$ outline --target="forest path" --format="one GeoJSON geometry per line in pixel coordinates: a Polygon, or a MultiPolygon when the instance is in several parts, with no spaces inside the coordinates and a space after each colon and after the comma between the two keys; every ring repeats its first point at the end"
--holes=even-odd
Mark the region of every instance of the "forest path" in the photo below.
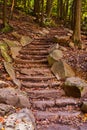
{"type": "MultiPolygon", "coordinates": [[[[32,43],[29,44],[22,48],[19,55],[18,56],[15,60],[15,67],[16,73],[17,78],[21,80],[22,86],[22,90],[26,91],[28,95],[30,101],[32,105],[31,108],[35,116],[38,130],[79,130],[80,128],[81,119],[80,117],[81,113],[79,109],[79,99],[72,98],[66,97],[66,96],[62,88],[61,87],[61,81],[57,81],[57,80],[53,74],[52,74],[49,66],[47,62],[48,50],[54,43],[50,39],[54,32],[56,35],[56,31],[54,29],[51,33],[46,36],[35,38],[32,43]]],[[[60,36],[62,32],[59,30],[60,36]]]]}

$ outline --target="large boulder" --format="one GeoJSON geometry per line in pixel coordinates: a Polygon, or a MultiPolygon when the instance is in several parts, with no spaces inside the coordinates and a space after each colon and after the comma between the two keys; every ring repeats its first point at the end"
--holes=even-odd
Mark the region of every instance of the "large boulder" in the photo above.
{"type": "Polygon", "coordinates": [[[4,124],[4,126],[2,123],[3,129],[8,130],[36,130],[36,128],[35,119],[32,113],[29,109],[25,108],[23,109],[22,109],[10,115],[5,119],[4,124]]]}
{"type": "Polygon", "coordinates": [[[20,50],[21,50],[22,45],[17,41],[10,40],[6,38],[3,38],[4,42],[7,44],[10,49],[12,58],[15,59],[17,55],[18,55],[20,50]]]}
{"type": "Polygon", "coordinates": [[[83,101],[81,108],[82,111],[87,113],[87,101],[83,101]]]}
{"type": "Polygon", "coordinates": [[[13,81],[17,86],[17,87],[21,88],[21,82],[17,79],[16,78],[16,77],[13,65],[12,64],[8,62],[4,62],[4,66],[7,72],[13,81]]]}
{"type": "Polygon", "coordinates": [[[8,62],[12,62],[12,60],[10,56],[9,55],[9,51],[8,47],[6,43],[2,41],[0,41],[0,46],[1,54],[5,61],[8,62]]]}
{"type": "Polygon", "coordinates": [[[20,40],[21,45],[24,46],[25,46],[33,41],[29,36],[22,36],[20,40]]]}
{"type": "Polygon", "coordinates": [[[22,45],[17,41],[15,41],[7,39],[8,38],[3,38],[4,42],[10,47],[16,47],[22,45]]]}
{"type": "Polygon", "coordinates": [[[85,81],[78,77],[69,77],[71,78],[67,78],[63,86],[65,92],[67,96],[72,96],[78,98],[84,96],[87,92],[87,83],[85,81]]]}
{"type": "Polygon", "coordinates": [[[58,50],[60,46],[59,46],[58,42],[57,44],[51,46],[48,50],[49,53],[53,52],[54,50],[58,50]]]}
{"type": "Polygon", "coordinates": [[[70,39],[70,36],[61,36],[55,35],[54,40],[56,42],[62,45],[67,46],[70,39]]]}
{"type": "Polygon", "coordinates": [[[6,62],[12,62],[12,60],[10,56],[9,56],[7,51],[3,48],[1,48],[1,53],[3,57],[6,62]]]}
{"type": "Polygon", "coordinates": [[[68,65],[65,61],[61,60],[57,60],[59,61],[55,62],[51,68],[52,73],[55,75],[58,80],[61,79],[66,79],[64,78],[75,76],[75,74],[70,65],[68,65]]]}
{"type": "Polygon", "coordinates": [[[63,54],[61,50],[53,50],[48,56],[47,58],[48,60],[49,65],[51,66],[57,61],[63,57],[63,54]]]}
{"type": "Polygon", "coordinates": [[[24,94],[22,91],[16,90],[14,88],[8,87],[10,88],[4,88],[0,89],[0,103],[4,103],[10,105],[22,108],[27,107],[25,108],[30,108],[30,106],[31,106],[28,98],[25,92],[24,94]]]}
{"type": "Polygon", "coordinates": [[[13,114],[11,113],[15,112],[15,107],[11,106],[13,105],[9,105],[1,103],[0,104],[0,116],[5,116],[7,114],[13,114]]]}
{"type": "Polygon", "coordinates": [[[19,54],[20,49],[21,51],[21,47],[17,46],[19,47],[12,47],[10,48],[12,57],[14,60],[19,54]]]}

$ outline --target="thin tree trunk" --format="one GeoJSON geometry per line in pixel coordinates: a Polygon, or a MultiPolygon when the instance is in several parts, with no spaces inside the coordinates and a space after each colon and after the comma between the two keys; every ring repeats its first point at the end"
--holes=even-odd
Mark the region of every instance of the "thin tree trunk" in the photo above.
{"type": "Polygon", "coordinates": [[[55,0],[47,0],[46,6],[46,10],[47,18],[49,18],[51,14],[53,2],[55,0]]]}
{"type": "Polygon", "coordinates": [[[14,8],[15,0],[13,0],[12,3],[11,10],[10,19],[14,18],[13,17],[13,12],[14,8]]]}
{"type": "Polygon", "coordinates": [[[7,13],[7,0],[4,0],[3,9],[3,24],[4,28],[7,22],[7,17],[6,19],[7,13]]]}
{"type": "Polygon", "coordinates": [[[58,19],[62,20],[63,18],[63,0],[57,0],[57,9],[58,13],[57,11],[58,15],[58,19]]]}
{"type": "Polygon", "coordinates": [[[74,16],[75,14],[75,25],[74,26],[72,38],[75,44],[79,44],[81,41],[81,24],[80,26],[81,22],[81,0],[76,0],[76,5],[75,12],[74,16]]]}
{"type": "Polygon", "coordinates": [[[41,0],[41,6],[42,4],[41,11],[41,26],[43,26],[44,13],[44,0],[41,0]]]}
{"type": "Polygon", "coordinates": [[[73,30],[75,23],[76,11],[76,0],[73,0],[72,6],[71,9],[71,17],[72,15],[71,20],[71,29],[73,30]]]}
{"type": "Polygon", "coordinates": [[[66,7],[65,12],[65,21],[66,23],[68,13],[69,1],[70,0],[66,0],[66,5],[65,9],[66,7]]]}

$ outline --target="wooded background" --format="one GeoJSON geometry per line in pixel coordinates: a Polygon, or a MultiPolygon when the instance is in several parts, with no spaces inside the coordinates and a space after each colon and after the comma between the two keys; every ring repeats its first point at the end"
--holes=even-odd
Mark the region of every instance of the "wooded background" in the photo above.
{"type": "Polygon", "coordinates": [[[28,14],[34,15],[36,19],[34,20],[37,22],[42,26],[55,26],[59,24],[61,24],[72,29],[74,33],[73,34],[72,38],[74,42],[79,43],[77,42],[81,41],[81,29],[85,31],[87,31],[87,0],[0,0],[0,4],[3,5],[1,9],[1,13],[0,16],[2,20],[3,26],[4,27],[6,27],[8,25],[9,21],[10,20],[14,17],[13,14],[14,10],[17,9],[22,11],[28,14]],[[9,6],[9,10],[8,8],[9,6]]]}

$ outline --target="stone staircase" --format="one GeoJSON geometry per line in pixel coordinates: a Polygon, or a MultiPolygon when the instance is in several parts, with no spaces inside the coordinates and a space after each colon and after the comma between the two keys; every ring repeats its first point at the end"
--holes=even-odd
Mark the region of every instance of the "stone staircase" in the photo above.
{"type": "Polygon", "coordinates": [[[80,104],[79,99],[72,98],[66,97],[64,92],[62,88],[61,87],[61,81],[58,81],[55,77],[51,72],[50,68],[47,62],[48,49],[53,43],[49,41],[45,35],[43,38],[39,38],[35,39],[32,43],[27,45],[28,46],[23,47],[18,56],[15,60],[15,65],[16,75],[19,80],[21,80],[22,85],[22,89],[27,92],[29,98],[32,105],[32,107],[31,108],[35,116],[37,127],[38,130],[79,130],[79,126],[81,122],[80,116],[81,112],[79,110],[79,106],[80,104]]]}

